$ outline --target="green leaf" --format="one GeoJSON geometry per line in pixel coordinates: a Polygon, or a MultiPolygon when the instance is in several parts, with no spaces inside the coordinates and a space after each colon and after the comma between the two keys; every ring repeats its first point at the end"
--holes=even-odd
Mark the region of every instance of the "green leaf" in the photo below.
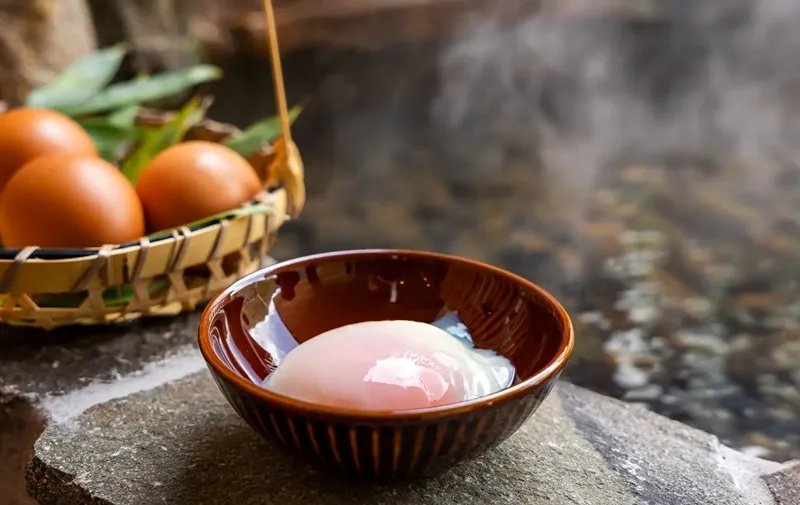
{"type": "Polygon", "coordinates": [[[195,98],[187,103],[171,120],[162,127],[154,130],[141,130],[141,139],[138,147],[128,159],[123,164],[120,171],[135,185],[148,163],[156,156],[166,149],[181,141],[188,130],[202,120],[210,103],[208,100],[202,100],[195,98]]]}
{"type": "Polygon", "coordinates": [[[199,220],[186,225],[190,228],[199,227],[215,221],[226,219],[232,219],[244,216],[262,214],[271,214],[274,210],[272,206],[262,203],[255,204],[241,207],[228,211],[222,212],[213,216],[199,220]]]}
{"type": "Polygon", "coordinates": [[[105,115],[93,115],[74,118],[80,125],[97,126],[111,126],[124,129],[130,129],[134,127],[136,118],[139,111],[139,106],[129,106],[109,113],[105,115]]]}
{"type": "MultiPolygon", "coordinates": [[[[232,219],[243,216],[262,214],[266,215],[271,214],[274,210],[272,206],[262,203],[255,204],[241,207],[227,211],[195,221],[186,225],[188,228],[199,228],[224,219],[232,219]]],[[[164,235],[165,230],[161,230],[150,235],[149,238],[155,238],[164,235]]]]}
{"type": "Polygon", "coordinates": [[[106,116],[96,116],[76,118],[81,127],[88,133],[94,142],[102,158],[114,164],[120,160],[131,143],[136,140],[138,134],[135,121],[139,106],[131,106],[111,113],[106,116]]]}
{"type": "Polygon", "coordinates": [[[81,122],[83,129],[89,134],[96,146],[101,157],[107,161],[114,163],[118,161],[123,155],[128,145],[136,139],[136,130],[133,128],[123,128],[108,124],[85,124],[81,122]]]}
{"type": "Polygon", "coordinates": [[[223,73],[219,68],[209,65],[199,65],[186,69],[166,72],[149,77],[117,84],[110,86],[100,93],[82,103],[62,109],[62,112],[72,116],[94,114],[141,104],[147,102],[177,95],[199,84],[219,79],[223,73]]]}
{"type": "Polygon", "coordinates": [[[131,106],[124,107],[109,114],[106,118],[109,124],[123,128],[132,128],[135,124],[136,119],[140,109],[139,105],[129,105],[131,106]]]}
{"type": "MultiPolygon", "coordinates": [[[[264,146],[272,143],[281,134],[281,128],[279,119],[276,115],[265,119],[253,124],[239,134],[233,135],[224,141],[224,144],[241,155],[246,157],[252,154],[264,146]]],[[[290,109],[289,114],[290,122],[293,122],[301,112],[301,107],[297,106],[290,109]]]]}
{"type": "MultiPolygon", "coordinates": [[[[77,308],[87,299],[87,293],[61,293],[44,295],[36,298],[37,305],[43,308],[53,308],[62,307],[77,308]]],[[[135,290],[132,284],[124,284],[120,286],[108,287],[103,293],[103,301],[105,306],[110,307],[124,305],[130,303],[133,299],[135,294],[135,290]]],[[[148,284],[148,292],[151,294],[167,286],[170,282],[165,278],[156,278],[148,284]]]]}
{"type": "MultiPolygon", "coordinates": [[[[107,288],[103,294],[104,306],[116,306],[128,304],[133,300],[135,294],[135,290],[132,284],[122,284],[124,285],[107,288]]],[[[169,285],[169,280],[163,277],[152,280],[148,285],[148,292],[151,294],[169,285]]]]}
{"type": "Polygon", "coordinates": [[[91,98],[108,85],[117,73],[127,50],[124,45],[115,45],[95,52],[75,61],[59,76],[52,82],[31,92],[26,101],[26,106],[56,109],[73,107],[91,98]]]}

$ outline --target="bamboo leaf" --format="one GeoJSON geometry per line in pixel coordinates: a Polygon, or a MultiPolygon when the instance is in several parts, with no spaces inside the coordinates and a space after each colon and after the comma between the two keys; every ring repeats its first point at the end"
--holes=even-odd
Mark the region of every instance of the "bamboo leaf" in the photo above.
{"type": "Polygon", "coordinates": [[[273,212],[273,207],[266,204],[261,203],[242,207],[241,207],[220,213],[210,217],[195,221],[187,225],[189,228],[200,227],[214,221],[226,219],[232,219],[244,216],[263,214],[269,214],[273,212]]]}
{"type": "MultiPolygon", "coordinates": [[[[36,298],[37,305],[44,308],[68,307],[77,308],[86,300],[86,293],[63,293],[45,295],[36,298]]],[[[124,284],[120,286],[109,287],[103,291],[103,301],[105,306],[112,307],[128,304],[132,301],[135,295],[135,290],[132,284],[124,284]]],[[[160,278],[152,280],[148,285],[148,292],[151,294],[167,286],[169,283],[168,279],[160,278]]]]}
{"type": "MultiPolygon", "coordinates": [[[[280,134],[280,122],[278,116],[273,116],[253,124],[239,134],[233,135],[224,141],[224,145],[232,149],[241,155],[246,157],[252,154],[264,146],[272,143],[280,134]]],[[[290,121],[293,122],[297,118],[301,111],[301,107],[297,106],[290,109],[289,114],[290,121]]]]}
{"type": "Polygon", "coordinates": [[[76,116],[94,114],[123,108],[173,96],[188,90],[198,84],[216,80],[221,77],[221,70],[215,66],[207,65],[200,65],[186,69],[166,72],[149,77],[117,84],[110,86],[100,93],[87,100],[63,110],[67,115],[76,116]]]}
{"type": "Polygon", "coordinates": [[[211,101],[194,98],[187,103],[171,120],[162,127],[154,130],[140,130],[141,136],[139,146],[129,158],[123,163],[121,170],[126,177],[135,185],[147,165],[153,158],[166,149],[181,141],[188,130],[202,120],[211,101]]]}
{"type": "Polygon", "coordinates": [[[140,109],[139,105],[131,105],[120,109],[109,114],[107,118],[108,123],[123,128],[132,128],[135,124],[136,118],[140,109]]]}
{"type": "MultiPolygon", "coordinates": [[[[257,203],[252,205],[244,206],[201,219],[185,225],[191,229],[200,228],[225,219],[232,219],[244,216],[262,214],[266,215],[271,214],[274,210],[272,206],[262,203],[257,203]]],[[[166,230],[162,230],[149,235],[149,238],[157,238],[164,235],[166,230]]]]}
{"type": "Polygon", "coordinates": [[[131,106],[113,112],[106,116],[94,116],[75,119],[93,140],[102,158],[115,164],[121,158],[126,150],[137,138],[138,133],[135,125],[135,121],[139,106],[131,106]]]}
{"type": "Polygon", "coordinates": [[[81,103],[91,98],[110,83],[118,71],[127,49],[124,45],[115,45],[95,52],[75,61],[59,76],[52,82],[31,92],[26,101],[26,106],[56,109],[67,108],[81,103]]]}
{"type": "Polygon", "coordinates": [[[111,124],[85,124],[81,122],[80,124],[92,139],[95,144],[101,157],[107,161],[114,163],[119,160],[128,145],[134,141],[136,137],[136,130],[132,127],[128,129],[115,126],[111,124]]]}
{"type": "MultiPolygon", "coordinates": [[[[124,284],[119,286],[107,288],[103,294],[103,299],[104,305],[110,307],[124,305],[130,303],[133,299],[135,295],[135,287],[131,284],[124,284]]],[[[158,278],[151,281],[148,285],[148,292],[151,294],[169,285],[169,280],[165,278],[158,278]]]]}
{"type": "Polygon", "coordinates": [[[139,110],[139,106],[132,106],[113,111],[106,115],[97,115],[85,116],[74,118],[77,122],[83,126],[112,126],[117,128],[128,129],[133,128],[139,110]]]}

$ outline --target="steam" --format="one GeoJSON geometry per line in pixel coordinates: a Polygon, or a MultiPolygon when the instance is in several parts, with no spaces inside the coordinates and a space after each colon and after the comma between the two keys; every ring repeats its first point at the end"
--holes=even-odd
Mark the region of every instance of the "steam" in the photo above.
{"type": "MultiPolygon", "coordinates": [[[[472,129],[477,137],[487,133],[481,129],[486,120],[503,122],[541,151],[542,169],[554,180],[585,196],[595,188],[607,169],[621,160],[663,156],[671,153],[741,161],[747,168],[741,187],[767,196],[779,171],[791,160],[800,161],[800,57],[800,3],[795,0],[627,1],[576,0],[569,2],[546,2],[541,12],[510,25],[489,20],[442,52],[440,64],[442,92],[433,106],[434,120],[448,128],[472,129]]],[[[487,165],[503,165],[503,147],[488,145],[487,165]]]]}

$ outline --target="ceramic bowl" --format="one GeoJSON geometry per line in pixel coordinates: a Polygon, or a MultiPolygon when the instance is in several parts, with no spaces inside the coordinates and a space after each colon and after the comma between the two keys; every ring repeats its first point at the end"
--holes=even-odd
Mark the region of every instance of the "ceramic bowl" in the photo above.
{"type": "Polygon", "coordinates": [[[574,336],[571,322],[564,308],[542,288],[520,277],[487,264],[441,254],[399,250],[362,250],[331,253],[305,257],[274,265],[243,278],[214,298],[204,311],[199,328],[199,345],[216,383],[236,412],[255,430],[269,440],[319,466],[338,472],[371,480],[388,481],[432,475],[487,451],[509,437],[533,414],[552,389],[573,348],[574,336]],[[456,311],[478,347],[491,349],[511,360],[520,379],[508,389],[471,401],[440,407],[382,413],[320,406],[277,394],[258,386],[279,364],[252,336],[255,326],[276,315],[300,344],[325,331],[348,324],[370,320],[405,319],[432,323],[445,308],[456,311]]]}

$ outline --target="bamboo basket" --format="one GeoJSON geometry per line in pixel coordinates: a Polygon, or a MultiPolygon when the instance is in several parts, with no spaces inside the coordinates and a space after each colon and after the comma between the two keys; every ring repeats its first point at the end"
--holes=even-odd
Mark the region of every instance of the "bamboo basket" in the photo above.
{"type": "MultiPolygon", "coordinates": [[[[74,324],[105,324],[126,321],[149,315],[174,315],[182,311],[191,310],[237,279],[260,268],[264,257],[275,240],[278,230],[287,219],[298,214],[304,203],[303,174],[288,170],[278,154],[283,145],[281,141],[276,145],[263,148],[249,158],[266,188],[256,199],[272,208],[270,214],[251,214],[223,220],[194,230],[185,227],[174,230],[165,237],[151,239],[144,237],[135,243],[91,250],[57,251],[29,247],[19,250],[0,249],[0,254],[12,258],[0,260],[0,323],[48,328],[74,324]],[[109,297],[121,302],[108,305],[109,297]]],[[[238,131],[235,127],[205,119],[191,130],[185,139],[219,142],[238,131]]],[[[137,120],[142,124],[157,126],[168,121],[171,115],[145,112],[137,120]]]]}
{"type": "MultiPolygon", "coordinates": [[[[291,138],[282,75],[273,31],[273,76],[276,82],[276,99],[282,126],[281,138],[273,145],[264,147],[249,158],[265,188],[250,205],[257,203],[269,205],[271,213],[245,214],[211,223],[195,229],[183,227],[153,238],[143,237],[135,243],[105,246],[97,249],[49,250],[31,246],[20,250],[0,249],[0,323],[49,329],[61,326],[110,324],[133,320],[143,316],[172,315],[194,309],[236,280],[260,268],[283,223],[299,214],[305,202],[302,162],[291,138]]],[[[240,131],[234,126],[204,119],[187,133],[185,140],[202,140],[219,142],[240,131]]],[[[144,110],[136,120],[141,126],[160,126],[169,121],[174,113],[160,113],[144,110]]]]}

